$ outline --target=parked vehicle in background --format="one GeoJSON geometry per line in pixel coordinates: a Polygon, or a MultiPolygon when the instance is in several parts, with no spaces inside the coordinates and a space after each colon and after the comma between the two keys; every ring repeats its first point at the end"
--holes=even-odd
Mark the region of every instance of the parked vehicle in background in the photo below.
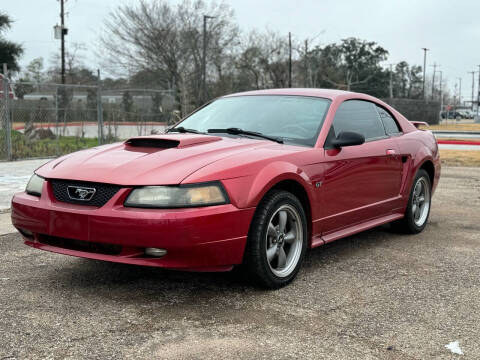
{"type": "Polygon", "coordinates": [[[442,111],[441,114],[441,118],[444,119],[448,118],[449,119],[456,119],[458,120],[467,118],[467,116],[465,112],[451,110],[447,113],[446,111],[442,111]]]}
{"type": "Polygon", "coordinates": [[[275,89],[234,94],[217,99],[196,111],[164,134],[130,138],[124,142],[84,150],[53,160],[36,170],[25,191],[15,195],[12,201],[12,221],[28,246],[68,255],[125,263],[195,271],[226,271],[243,264],[251,279],[265,287],[278,288],[293,280],[300,268],[307,250],[385,223],[400,231],[412,234],[420,233],[427,225],[432,197],[440,177],[440,162],[437,142],[431,131],[420,130],[392,107],[372,96],[335,90],[309,89],[275,89]]]}

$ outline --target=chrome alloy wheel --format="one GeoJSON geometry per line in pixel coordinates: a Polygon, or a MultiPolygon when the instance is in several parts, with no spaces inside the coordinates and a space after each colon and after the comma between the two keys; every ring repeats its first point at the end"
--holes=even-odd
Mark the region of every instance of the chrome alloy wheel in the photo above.
{"type": "Polygon", "coordinates": [[[267,261],[272,272],[279,277],[286,277],[292,273],[296,266],[302,253],[303,233],[301,218],[297,210],[291,205],[286,204],[279,207],[270,219],[266,236],[266,253],[267,261]]]}
{"type": "Polygon", "coordinates": [[[430,188],[427,181],[424,177],[420,177],[417,181],[414,187],[412,202],[412,210],[413,218],[415,225],[421,227],[425,222],[427,218],[429,213],[430,203],[430,188]]]}

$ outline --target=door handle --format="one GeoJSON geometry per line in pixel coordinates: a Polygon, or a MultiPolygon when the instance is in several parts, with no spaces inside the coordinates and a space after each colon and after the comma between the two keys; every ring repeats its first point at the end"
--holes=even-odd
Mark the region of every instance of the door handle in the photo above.
{"type": "Polygon", "coordinates": [[[396,155],[396,151],[393,149],[387,149],[386,152],[386,154],[390,156],[394,156],[396,155]]]}

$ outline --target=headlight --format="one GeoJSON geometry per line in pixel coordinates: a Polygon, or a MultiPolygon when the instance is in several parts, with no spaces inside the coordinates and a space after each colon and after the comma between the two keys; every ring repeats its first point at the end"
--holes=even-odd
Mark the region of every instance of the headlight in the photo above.
{"type": "Polygon", "coordinates": [[[31,195],[40,196],[41,196],[43,185],[45,180],[41,177],[35,174],[33,174],[28,183],[26,187],[26,192],[31,195]]]}
{"type": "Polygon", "coordinates": [[[194,207],[217,205],[228,203],[228,198],[224,189],[220,183],[207,183],[203,184],[188,185],[174,186],[147,186],[134,189],[127,198],[124,205],[128,207],[161,208],[171,208],[194,207]]]}

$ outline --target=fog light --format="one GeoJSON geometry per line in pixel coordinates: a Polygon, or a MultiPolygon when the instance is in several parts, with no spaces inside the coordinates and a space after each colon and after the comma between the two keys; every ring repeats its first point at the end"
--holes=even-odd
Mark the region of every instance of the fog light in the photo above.
{"type": "Polygon", "coordinates": [[[167,250],[158,248],[145,248],[145,255],[155,257],[161,257],[167,254],[167,250]]]}

